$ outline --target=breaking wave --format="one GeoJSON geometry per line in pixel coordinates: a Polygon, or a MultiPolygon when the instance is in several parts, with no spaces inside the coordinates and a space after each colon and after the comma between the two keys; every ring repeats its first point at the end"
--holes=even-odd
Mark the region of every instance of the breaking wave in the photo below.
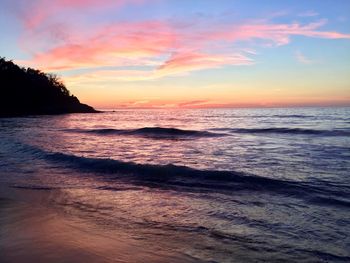
{"type": "Polygon", "coordinates": [[[285,128],[281,127],[261,128],[214,128],[209,131],[199,130],[186,130],[174,128],[152,127],[143,127],[145,128],[133,129],[114,129],[110,128],[100,129],[70,129],[64,131],[101,135],[111,135],[134,136],[144,137],[154,139],[190,139],[208,137],[217,137],[228,136],[234,134],[275,134],[298,135],[307,135],[330,136],[350,136],[350,130],[323,130],[299,128],[285,128]]]}
{"type": "Polygon", "coordinates": [[[350,131],[346,130],[318,130],[314,129],[294,128],[231,128],[219,128],[217,129],[211,129],[213,130],[224,131],[232,133],[254,134],[285,134],[294,135],[292,134],[301,135],[310,135],[331,136],[350,136],[350,131]]]}
{"type": "Polygon", "coordinates": [[[192,130],[185,130],[174,128],[150,127],[143,127],[145,128],[133,129],[113,129],[109,128],[105,129],[90,129],[86,130],[80,129],[67,130],[70,131],[84,133],[96,134],[101,135],[119,135],[140,136],[154,138],[185,138],[216,137],[225,136],[225,134],[215,133],[206,131],[192,130]]]}
{"type": "Polygon", "coordinates": [[[49,152],[30,146],[32,152],[37,158],[44,159],[48,161],[57,162],[67,168],[76,169],[82,172],[93,173],[98,176],[106,176],[110,179],[123,180],[138,185],[185,191],[228,191],[232,192],[245,191],[251,191],[268,192],[305,199],[311,203],[325,204],[350,207],[350,202],[342,199],[349,195],[350,187],[345,185],[315,184],[311,182],[291,181],[258,176],[235,171],[207,170],[201,170],[183,166],[179,166],[170,164],[166,165],[142,164],[103,158],[93,158],[73,155],[55,152],[49,152]]]}

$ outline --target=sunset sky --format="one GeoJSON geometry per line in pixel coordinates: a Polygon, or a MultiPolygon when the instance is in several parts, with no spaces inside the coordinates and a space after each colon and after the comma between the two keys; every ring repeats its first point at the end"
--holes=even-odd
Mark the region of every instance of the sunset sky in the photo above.
{"type": "Polygon", "coordinates": [[[189,107],[225,107],[350,105],[350,1],[344,0],[275,1],[246,0],[86,0],[0,0],[0,55],[21,65],[33,67],[56,74],[61,77],[68,88],[84,102],[98,108],[189,107]]]}

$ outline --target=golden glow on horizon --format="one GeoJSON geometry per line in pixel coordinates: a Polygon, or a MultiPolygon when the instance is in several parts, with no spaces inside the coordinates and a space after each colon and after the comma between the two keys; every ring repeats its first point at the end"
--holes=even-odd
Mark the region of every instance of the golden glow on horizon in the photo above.
{"type": "Polygon", "coordinates": [[[261,86],[251,87],[224,85],[215,85],[203,87],[199,90],[195,87],[191,89],[185,87],[173,86],[169,84],[154,86],[149,84],[145,86],[132,86],[120,88],[100,87],[93,89],[88,86],[75,89],[76,93],[83,102],[89,103],[98,108],[190,108],[250,107],[268,107],[291,106],[310,106],[347,105],[350,99],[347,88],[330,90],[326,89],[321,91],[317,88],[310,88],[305,85],[297,86],[285,85],[284,88],[270,88],[261,86]],[[100,92],[95,92],[97,88],[100,92]]]}

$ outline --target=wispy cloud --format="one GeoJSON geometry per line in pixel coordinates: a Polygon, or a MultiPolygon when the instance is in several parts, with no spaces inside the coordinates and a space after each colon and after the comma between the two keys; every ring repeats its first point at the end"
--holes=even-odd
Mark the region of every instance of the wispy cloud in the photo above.
{"type": "Polygon", "coordinates": [[[295,52],[295,56],[297,60],[297,61],[303,64],[309,65],[315,63],[315,61],[311,60],[312,59],[306,57],[301,51],[297,51],[295,52]]]}
{"type": "Polygon", "coordinates": [[[338,18],[337,16],[337,21],[341,22],[344,23],[342,22],[347,22],[348,21],[348,17],[344,16],[339,16],[338,18]]]}
{"type": "Polygon", "coordinates": [[[158,69],[160,75],[166,75],[192,71],[210,68],[216,68],[227,65],[246,65],[253,64],[253,60],[239,53],[235,54],[222,54],[224,55],[216,54],[192,53],[175,53],[166,61],[158,69]]]}
{"type": "Polygon", "coordinates": [[[314,17],[319,16],[319,13],[312,10],[307,11],[303,12],[298,15],[300,17],[314,17]]]}
{"type": "MultiPolygon", "coordinates": [[[[57,20],[58,15],[64,15],[64,13],[68,13],[76,11],[81,12],[83,11],[86,12],[90,10],[100,11],[101,10],[114,7],[120,7],[127,4],[135,4],[144,2],[146,0],[34,0],[30,2],[30,12],[24,14],[23,19],[24,17],[25,27],[29,30],[35,30],[57,20]]],[[[68,16],[64,17],[67,18],[68,16]]]]}
{"type": "Polygon", "coordinates": [[[42,67],[44,66],[46,70],[65,70],[81,68],[108,66],[143,65],[151,63],[151,59],[169,51],[172,47],[175,40],[175,34],[165,24],[155,21],[146,21],[139,23],[123,23],[111,25],[101,28],[97,30],[87,37],[82,37],[73,43],[66,43],[52,48],[47,51],[37,53],[33,58],[33,63],[42,67]]]}
{"type": "MultiPolygon", "coordinates": [[[[188,100],[176,101],[176,102],[157,100],[152,99],[150,100],[142,100],[128,101],[120,103],[115,107],[118,108],[138,108],[136,109],[145,108],[155,108],[159,109],[170,108],[198,108],[219,107],[230,107],[235,106],[231,104],[226,104],[221,102],[210,100],[194,100],[186,101],[188,100]]],[[[240,105],[234,105],[236,106],[241,106],[245,104],[238,104],[240,105]]]]}
{"type": "Polygon", "coordinates": [[[178,106],[182,107],[195,106],[206,104],[210,102],[211,101],[205,100],[192,100],[194,101],[189,101],[178,103],[178,106]]]}
{"type": "MultiPolygon", "coordinates": [[[[107,24],[99,23],[90,26],[86,24],[72,23],[70,16],[78,11],[99,12],[111,8],[119,8],[126,5],[145,3],[152,0],[59,0],[54,1],[44,0],[37,0],[32,3],[31,12],[24,15],[24,23],[25,33],[21,41],[21,46],[33,54],[31,59],[22,63],[50,71],[66,71],[87,68],[96,69],[94,73],[84,73],[81,78],[74,76],[69,78],[74,81],[102,77],[107,79],[112,78],[122,81],[151,80],[171,75],[186,74],[193,71],[223,67],[230,65],[249,65],[254,64],[254,58],[257,54],[255,47],[271,47],[287,45],[294,36],[330,39],[350,39],[350,34],[333,31],[321,30],[328,21],[320,20],[306,24],[296,22],[288,23],[274,23],[268,20],[238,22],[234,23],[220,23],[206,19],[200,19],[195,21],[159,20],[148,20],[115,22],[107,24]],[[104,67],[119,67],[121,66],[147,67],[147,70],[111,71],[99,70],[104,67]],[[67,20],[70,24],[67,28],[67,20]]],[[[296,56],[299,61],[306,64],[311,63],[303,54],[297,51],[296,56]]],[[[316,16],[315,12],[308,11],[300,15],[307,16],[316,16]]]]}
{"type": "Polygon", "coordinates": [[[95,83],[95,84],[103,82],[125,82],[140,81],[153,80],[159,78],[155,71],[139,70],[94,70],[93,72],[73,75],[65,78],[66,82],[73,85],[79,83],[95,83]]]}

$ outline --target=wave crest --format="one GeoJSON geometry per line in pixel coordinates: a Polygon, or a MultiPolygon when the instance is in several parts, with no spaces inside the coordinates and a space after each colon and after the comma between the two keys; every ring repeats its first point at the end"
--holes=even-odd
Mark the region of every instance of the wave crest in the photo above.
{"type": "Polygon", "coordinates": [[[152,127],[143,127],[145,128],[133,129],[115,129],[109,128],[103,129],[99,129],[81,130],[83,129],[67,130],[69,131],[94,134],[101,135],[118,135],[135,136],[139,136],[153,138],[158,139],[156,138],[163,139],[184,139],[189,138],[212,137],[216,137],[225,136],[225,134],[215,133],[206,131],[194,130],[186,130],[174,128],[152,127]]]}
{"type": "Polygon", "coordinates": [[[234,134],[274,134],[297,135],[307,135],[330,136],[350,136],[350,131],[337,129],[335,130],[323,130],[300,128],[269,127],[267,128],[213,128],[209,131],[199,130],[187,130],[175,128],[155,127],[143,127],[145,128],[133,129],[115,129],[111,128],[99,129],[70,129],[65,131],[102,135],[113,135],[136,136],[154,139],[191,139],[207,137],[219,137],[228,136],[234,134]],[[211,132],[216,131],[218,132],[211,132]]]}
{"type": "MultiPolygon", "coordinates": [[[[54,168],[58,167],[66,169],[73,169],[83,174],[100,177],[103,180],[114,180],[134,184],[135,187],[140,186],[154,187],[178,191],[201,192],[215,192],[229,194],[244,192],[250,193],[257,192],[264,192],[302,199],[309,203],[318,205],[350,207],[349,194],[350,196],[350,187],[346,184],[334,183],[326,180],[294,181],[275,178],[264,177],[236,171],[206,170],[195,169],[190,167],[173,165],[142,164],[111,159],[79,156],[57,152],[52,152],[30,145],[16,142],[16,147],[20,152],[31,155],[31,158],[39,159],[55,163],[54,168]]],[[[106,188],[100,190],[108,190],[119,191],[120,189],[110,189],[106,188]]],[[[30,185],[30,189],[37,190],[36,186],[30,185]]],[[[44,186],[38,190],[50,190],[44,186]]]]}
{"type": "Polygon", "coordinates": [[[111,159],[86,157],[54,152],[49,152],[36,148],[32,148],[33,153],[38,157],[46,160],[59,163],[67,168],[76,169],[82,172],[93,173],[98,176],[102,176],[108,179],[121,180],[137,185],[141,185],[183,191],[201,192],[205,191],[224,192],[252,191],[267,192],[304,199],[308,202],[326,205],[346,206],[350,206],[349,201],[339,199],[339,197],[345,197],[349,195],[350,187],[345,185],[331,185],[325,182],[316,184],[309,182],[291,181],[258,176],[235,171],[205,170],[200,170],[184,166],[170,165],[141,164],[132,162],[127,162],[111,159]],[[328,200],[325,202],[319,202],[319,200],[328,200]]]}
{"type": "Polygon", "coordinates": [[[348,136],[350,135],[350,131],[346,130],[318,130],[314,129],[294,128],[282,128],[272,127],[270,128],[221,128],[213,129],[211,130],[226,131],[231,133],[250,134],[278,134],[299,135],[310,135],[331,136],[348,136]]]}

